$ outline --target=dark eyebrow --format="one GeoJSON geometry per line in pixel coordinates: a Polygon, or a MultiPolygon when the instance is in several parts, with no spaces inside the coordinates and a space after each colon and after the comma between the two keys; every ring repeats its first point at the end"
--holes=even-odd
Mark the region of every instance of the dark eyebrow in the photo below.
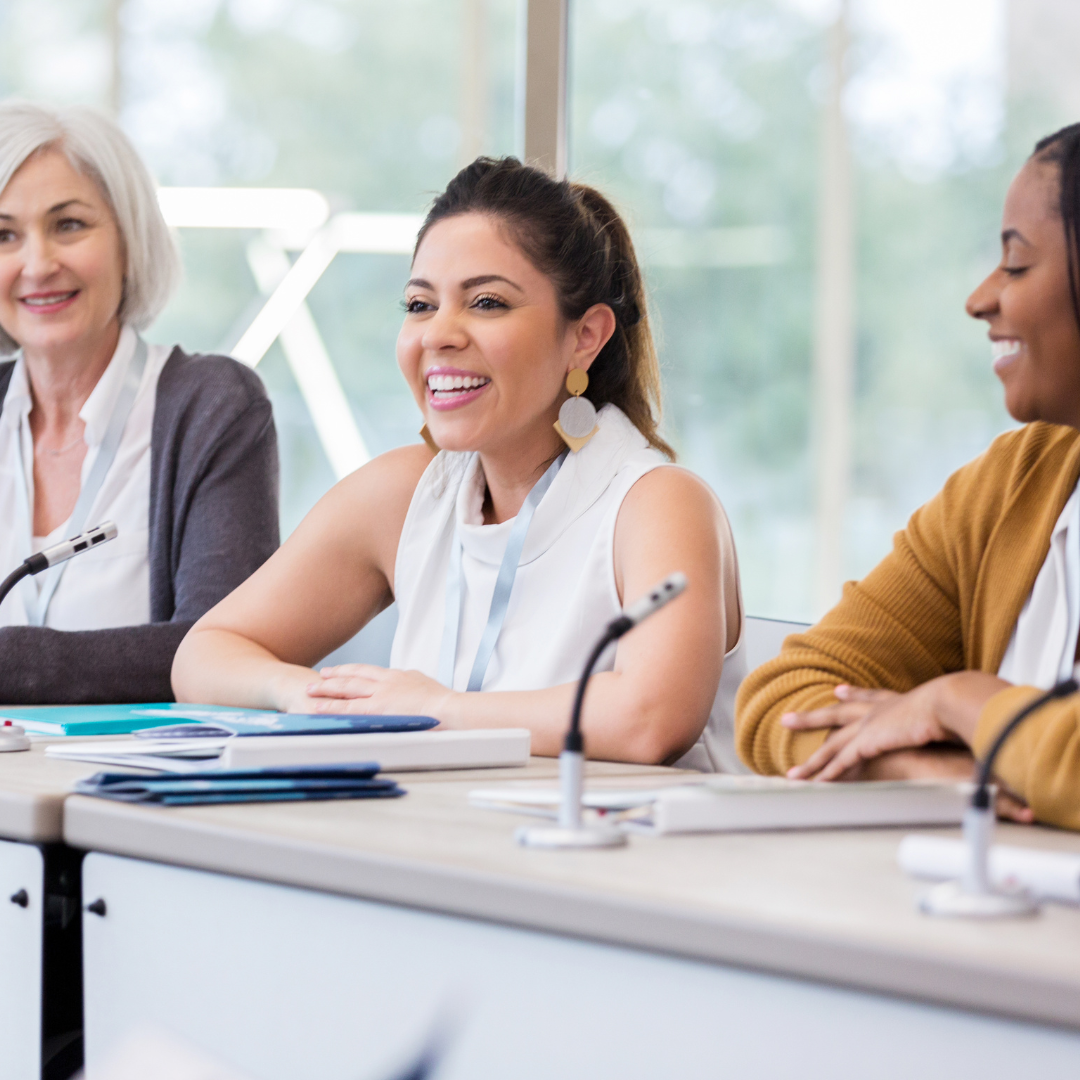
{"type": "Polygon", "coordinates": [[[1010,228],[1003,231],[1001,235],[1001,241],[1003,245],[1007,244],[1010,240],[1017,240],[1030,247],[1030,243],[1017,228],[1010,228]]]}
{"type": "Polygon", "coordinates": [[[477,276],[466,280],[461,283],[462,290],[466,290],[497,281],[504,282],[520,292],[524,291],[521,287],[511,280],[501,275],[493,274],[477,276]]]}
{"type": "MultiPolygon", "coordinates": [[[[520,292],[525,292],[522,288],[510,279],[498,274],[478,275],[465,280],[460,284],[463,291],[496,281],[504,282],[520,292]]],[[[431,283],[423,279],[410,279],[406,284],[406,288],[414,287],[435,291],[431,283]]]]}

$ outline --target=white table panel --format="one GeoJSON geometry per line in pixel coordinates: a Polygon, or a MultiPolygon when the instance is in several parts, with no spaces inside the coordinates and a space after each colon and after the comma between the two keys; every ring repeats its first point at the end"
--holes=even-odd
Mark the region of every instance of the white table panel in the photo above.
{"type": "Polygon", "coordinates": [[[0,840],[0,1080],[39,1080],[41,1067],[41,1014],[44,863],[41,851],[33,845],[0,840]],[[25,908],[10,898],[23,890],[28,894],[25,908]]]}
{"type": "Polygon", "coordinates": [[[363,1080],[389,1075],[410,1057],[441,1017],[456,1029],[438,1080],[590,1080],[664,1077],[826,1080],[910,1080],[984,1080],[989,1075],[1026,1074],[1036,1061],[1042,1076],[1080,1075],[1080,1033],[1067,1031],[478,921],[109,855],[91,854],[84,864],[84,901],[105,899],[106,915],[83,914],[88,1078],[118,1040],[135,1026],[158,1024],[259,1080],[363,1080]]]}

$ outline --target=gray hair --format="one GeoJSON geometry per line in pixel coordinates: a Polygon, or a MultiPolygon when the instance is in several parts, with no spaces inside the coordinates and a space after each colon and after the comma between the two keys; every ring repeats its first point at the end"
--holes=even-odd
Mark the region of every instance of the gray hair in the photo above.
{"type": "MultiPolygon", "coordinates": [[[[26,101],[11,99],[0,103],[0,194],[16,172],[34,153],[53,147],[63,152],[75,169],[96,181],[115,216],[126,254],[123,295],[118,313],[122,322],[143,330],[162,310],[179,282],[181,266],[178,250],[158,205],[154,181],[129,140],[116,124],[98,111],[84,107],[50,108],[26,101]]],[[[18,344],[0,327],[0,355],[17,352],[18,344]]]]}

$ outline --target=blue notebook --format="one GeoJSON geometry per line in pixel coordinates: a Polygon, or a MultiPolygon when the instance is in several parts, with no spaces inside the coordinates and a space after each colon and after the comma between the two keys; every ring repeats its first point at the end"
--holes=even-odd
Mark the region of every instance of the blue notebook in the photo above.
{"type": "Polygon", "coordinates": [[[204,736],[319,734],[335,734],[427,730],[439,724],[434,718],[418,716],[365,716],[326,714],[294,714],[202,704],[150,703],[129,705],[10,707],[0,706],[0,725],[8,720],[23,727],[28,734],[83,737],[99,735],[146,734],[156,738],[204,736]]]}
{"type": "Polygon", "coordinates": [[[146,776],[130,773],[100,773],[76,783],[75,790],[81,794],[121,801],[174,806],[250,802],[289,801],[398,797],[406,793],[393,780],[377,777],[378,765],[371,763],[359,763],[354,765],[285,767],[250,770],[219,770],[175,776],[146,776]]]}

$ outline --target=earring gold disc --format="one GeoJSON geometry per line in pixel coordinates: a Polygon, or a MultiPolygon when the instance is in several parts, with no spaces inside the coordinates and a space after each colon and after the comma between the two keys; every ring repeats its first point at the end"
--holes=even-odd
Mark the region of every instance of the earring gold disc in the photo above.
{"type": "Polygon", "coordinates": [[[587,388],[589,384],[589,379],[586,371],[579,369],[572,369],[568,374],[566,380],[566,388],[570,394],[577,396],[581,395],[587,388]]]}

